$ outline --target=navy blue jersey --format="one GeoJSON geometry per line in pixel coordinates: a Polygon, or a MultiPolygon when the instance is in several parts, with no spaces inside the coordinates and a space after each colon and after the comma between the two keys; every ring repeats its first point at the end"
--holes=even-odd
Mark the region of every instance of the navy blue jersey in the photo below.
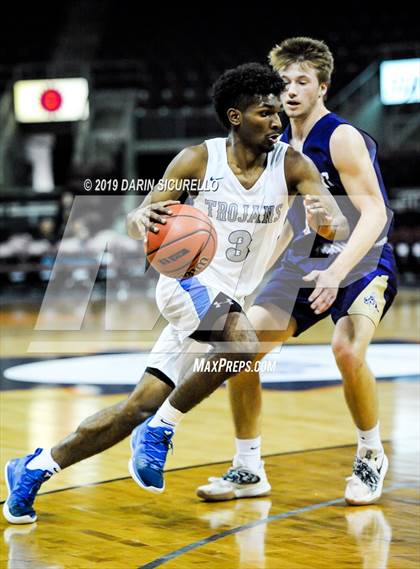
{"type": "MultiPolygon", "coordinates": [[[[303,281],[303,276],[315,269],[326,270],[335,260],[344,247],[344,243],[332,243],[307,229],[303,199],[295,199],[288,216],[294,232],[294,238],[272,272],[268,281],[254,301],[254,305],[277,306],[293,317],[296,323],[296,331],[294,335],[297,336],[320,320],[331,314],[334,324],[342,317],[352,314],[362,314],[368,317],[376,326],[391,305],[395,296],[397,287],[395,262],[391,246],[386,241],[391,223],[388,223],[369,252],[350,272],[342,282],[336,300],[329,309],[320,314],[314,314],[309,297],[313,290],[313,285],[303,281]]],[[[313,127],[305,141],[302,152],[311,158],[320,172],[329,190],[336,198],[344,215],[348,218],[351,231],[355,227],[360,215],[349,199],[340,200],[339,196],[346,196],[346,192],[341,182],[339,175],[332,162],[329,146],[331,136],[336,127],[347,122],[331,113],[321,118],[313,127]]],[[[377,148],[374,140],[364,132],[359,131],[364,139],[376,172],[385,204],[389,204],[376,157],[377,148]]],[[[290,126],[283,132],[282,141],[289,142],[290,126]]],[[[389,221],[393,216],[388,209],[389,221]]]]}
{"type": "MultiPolygon", "coordinates": [[[[305,140],[302,151],[306,155],[312,159],[322,176],[324,182],[333,196],[345,196],[346,192],[344,188],[339,175],[333,163],[330,152],[330,139],[335,129],[340,125],[350,123],[330,112],[315,123],[305,140]]],[[[294,232],[294,237],[291,248],[308,252],[304,242],[309,239],[313,241],[313,236],[307,235],[305,215],[302,199],[296,199],[289,212],[288,217],[294,232]]],[[[385,204],[389,206],[388,198],[377,159],[377,145],[373,138],[361,130],[357,129],[363,137],[377,176],[378,182],[385,204]]],[[[350,199],[338,199],[340,208],[349,221],[350,231],[354,229],[360,216],[359,212],[352,204],[350,199]]],[[[323,245],[330,242],[317,234],[312,251],[312,257],[324,249],[323,245]]],[[[388,221],[377,241],[385,240],[391,228],[392,213],[388,208],[388,221]]],[[[291,128],[289,124],[282,135],[281,141],[289,143],[291,128]]]]}

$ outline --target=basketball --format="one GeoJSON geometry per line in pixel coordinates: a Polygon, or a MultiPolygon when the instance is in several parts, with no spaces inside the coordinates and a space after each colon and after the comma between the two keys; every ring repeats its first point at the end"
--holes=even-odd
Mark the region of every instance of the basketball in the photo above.
{"type": "Polygon", "coordinates": [[[200,273],[207,267],[214,257],[217,246],[217,234],[209,217],[201,211],[189,205],[177,204],[169,207],[174,214],[166,216],[166,224],[158,224],[159,233],[148,231],[145,246],[145,253],[150,264],[160,273],[173,278],[188,278],[200,273]]]}

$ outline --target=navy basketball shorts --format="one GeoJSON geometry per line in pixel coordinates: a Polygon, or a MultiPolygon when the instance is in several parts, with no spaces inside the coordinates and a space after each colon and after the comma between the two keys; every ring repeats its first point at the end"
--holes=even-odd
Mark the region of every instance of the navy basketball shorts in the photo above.
{"type": "Polygon", "coordinates": [[[302,264],[296,263],[288,254],[274,271],[265,286],[255,299],[253,305],[275,305],[295,319],[297,326],[294,336],[298,336],[319,321],[330,315],[334,323],[344,316],[355,314],[365,315],[377,326],[390,307],[397,293],[397,284],[395,264],[391,247],[386,244],[375,269],[365,273],[360,270],[347,286],[340,288],[336,300],[330,308],[321,314],[315,314],[308,299],[312,292],[314,287],[308,288],[308,283],[301,279],[312,270],[325,270],[337,257],[311,259],[310,266],[307,262],[302,264]]]}

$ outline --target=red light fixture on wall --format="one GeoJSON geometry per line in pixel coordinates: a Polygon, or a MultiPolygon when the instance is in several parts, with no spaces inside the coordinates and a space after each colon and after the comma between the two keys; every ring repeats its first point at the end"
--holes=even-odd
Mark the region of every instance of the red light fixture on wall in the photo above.
{"type": "Polygon", "coordinates": [[[55,89],[48,89],[42,93],[41,98],[41,104],[44,109],[49,112],[55,112],[61,107],[62,103],[62,97],[60,93],[55,89]]]}

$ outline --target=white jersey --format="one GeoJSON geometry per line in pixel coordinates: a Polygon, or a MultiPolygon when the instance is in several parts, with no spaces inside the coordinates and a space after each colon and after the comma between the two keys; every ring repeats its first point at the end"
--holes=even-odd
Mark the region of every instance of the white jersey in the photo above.
{"type": "Polygon", "coordinates": [[[263,172],[252,188],[248,190],[243,187],[231,169],[227,161],[226,138],[207,139],[208,159],[203,188],[217,187],[216,190],[201,191],[194,199],[194,206],[208,215],[212,222],[216,231],[218,240],[216,254],[207,268],[195,277],[183,280],[175,279],[161,275],[157,286],[156,297],[159,309],[166,319],[177,328],[191,331],[197,326],[202,315],[220,291],[243,306],[246,296],[251,294],[262,281],[282,230],[288,209],[288,193],[284,170],[284,158],[288,147],[286,143],[278,142],[272,151],[267,154],[267,163],[263,172]]]}
{"type": "Polygon", "coordinates": [[[243,298],[252,293],[262,280],[282,229],[288,209],[288,193],[284,170],[284,158],[288,145],[281,142],[277,143],[272,151],[267,154],[267,166],[252,188],[247,190],[241,184],[228,164],[226,147],[227,138],[207,139],[208,159],[204,183],[204,187],[211,187],[212,183],[217,182],[217,191],[201,191],[194,201],[194,206],[207,214],[212,221],[218,237],[218,244],[215,256],[211,263],[199,276],[200,282],[219,289],[227,295],[242,303],[243,298]]]}

